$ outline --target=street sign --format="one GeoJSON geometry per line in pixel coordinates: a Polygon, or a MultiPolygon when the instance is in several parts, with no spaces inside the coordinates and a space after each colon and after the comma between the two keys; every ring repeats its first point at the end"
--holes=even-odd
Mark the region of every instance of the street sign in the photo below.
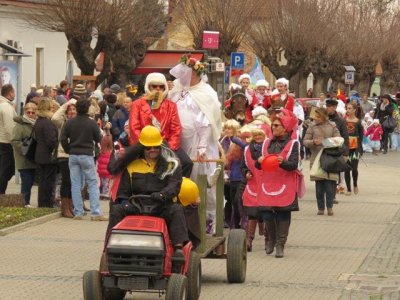
{"type": "Polygon", "coordinates": [[[237,77],[243,74],[244,72],[244,70],[242,69],[232,69],[231,67],[231,76],[233,77],[237,77]]]}
{"type": "Polygon", "coordinates": [[[345,84],[352,85],[354,84],[354,72],[350,71],[351,72],[345,72],[345,84]]]}
{"type": "Polygon", "coordinates": [[[235,69],[237,70],[244,69],[245,58],[244,53],[236,52],[232,52],[231,55],[231,69],[235,69]]]}
{"type": "Polygon", "coordinates": [[[205,49],[218,49],[219,43],[219,32],[215,31],[203,31],[203,41],[202,48],[205,49]]]}
{"type": "Polygon", "coordinates": [[[215,71],[218,72],[224,72],[225,70],[225,63],[221,62],[219,62],[215,64],[215,71]]]}

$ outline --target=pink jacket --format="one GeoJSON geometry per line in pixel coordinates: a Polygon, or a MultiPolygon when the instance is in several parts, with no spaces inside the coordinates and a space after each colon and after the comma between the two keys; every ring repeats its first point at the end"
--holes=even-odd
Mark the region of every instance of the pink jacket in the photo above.
{"type": "Polygon", "coordinates": [[[111,176],[108,171],[107,168],[107,166],[109,162],[111,154],[111,150],[110,152],[101,153],[99,156],[97,163],[97,171],[100,178],[111,178],[111,176]]]}
{"type": "Polygon", "coordinates": [[[371,141],[380,141],[383,133],[383,130],[380,124],[376,128],[374,125],[370,125],[367,130],[365,134],[366,137],[371,136],[371,141]]]}

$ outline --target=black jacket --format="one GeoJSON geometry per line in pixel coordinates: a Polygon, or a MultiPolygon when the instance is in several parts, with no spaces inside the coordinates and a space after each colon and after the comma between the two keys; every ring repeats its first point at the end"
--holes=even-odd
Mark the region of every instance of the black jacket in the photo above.
{"type": "Polygon", "coordinates": [[[87,115],[79,115],[74,118],[68,120],[65,124],[61,132],[60,141],[66,153],[73,155],[83,155],[94,156],[94,152],[95,144],[100,143],[101,139],[101,132],[95,120],[89,118],[87,115]]]}
{"type": "Polygon", "coordinates": [[[174,197],[177,197],[179,193],[182,180],[182,171],[180,165],[173,174],[166,176],[162,181],[156,173],[138,173],[134,172],[130,174],[127,169],[124,170],[121,177],[120,184],[118,188],[117,197],[120,200],[125,200],[129,199],[133,195],[150,195],[154,192],[160,192],[165,198],[168,202],[172,201],[174,197]]]}
{"type": "Polygon", "coordinates": [[[349,155],[349,134],[348,134],[346,121],[341,117],[339,116],[337,112],[336,111],[333,115],[329,115],[329,120],[335,123],[338,129],[341,136],[344,140],[344,143],[342,147],[344,157],[349,155]]]}
{"type": "Polygon", "coordinates": [[[35,162],[39,164],[48,164],[52,163],[51,158],[53,150],[57,147],[58,143],[58,132],[57,128],[49,118],[39,117],[36,121],[34,127],[34,132],[37,143],[35,155],[35,162]]]}

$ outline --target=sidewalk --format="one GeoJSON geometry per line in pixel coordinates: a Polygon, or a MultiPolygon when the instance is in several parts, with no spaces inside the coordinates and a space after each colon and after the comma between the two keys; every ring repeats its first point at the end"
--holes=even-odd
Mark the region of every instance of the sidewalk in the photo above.
{"type": "MultiPolygon", "coordinates": [[[[264,253],[264,241],[260,236],[256,236],[253,252],[248,255],[247,277],[245,284],[228,284],[226,277],[226,265],[224,260],[202,260],[203,280],[201,299],[291,299],[400,299],[400,185],[398,181],[400,161],[400,153],[390,152],[389,154],[376,157],[366,153],[364,160],[369,166],[360,161],[359,194],[350,196],[338,195],[339,204],[334,206],[334,216],[317,216],[314,186],[308,179],[308,161],[304,165],[308,193],[300,202],[300,211],[293,213],[291,227],[284,258],[278,259],[264,253]]],[[[60,218],[41,225],[35,226],[0,238],[0,300],[17,299],[82,299],[82,274],[87,270],[98,268],[107,222],[76,221],[64,218],[60,218]]],[[[159,299],[157,294],[134,294],[125,299],[159,299]]],[[[108,202],[102,201],[103,212],[108,213],[108,202]]],[[[12,183],[9,191],[18,191],[18,186],[12,183]]]]}

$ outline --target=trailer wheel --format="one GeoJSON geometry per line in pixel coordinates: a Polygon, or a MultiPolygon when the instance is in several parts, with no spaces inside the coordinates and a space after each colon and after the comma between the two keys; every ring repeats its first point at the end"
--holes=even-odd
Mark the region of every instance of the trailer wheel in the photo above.
{"type": "Polygon", "coordinates": [[[246,277],[247,259],[246,238],[246,234],[244,230],[240,229],[234,229],[229,232],[227,251],[227,278],[229,283],[243,283],[246,277]]]}
{"type": "Polygon", "coordinates": [[[201,290],[201,280],[202,274],[201,261],[200,257],[198,253],[194,251],[192,251],[190,255],[189,266],[187,274],[187,283],[188,281],[187,288],[187,299],[190,300],[198,300],[200,296],[201,290]]]}

